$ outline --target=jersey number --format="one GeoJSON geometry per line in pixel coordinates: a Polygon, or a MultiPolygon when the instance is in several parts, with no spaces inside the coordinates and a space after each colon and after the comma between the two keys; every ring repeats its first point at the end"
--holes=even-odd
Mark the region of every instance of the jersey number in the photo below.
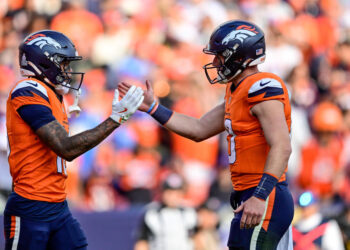
{"type": "Polygon", "coordinates": [[[235,143],[235,139],[236,135],[233,131],[232,127],[232,123],[230,119],[226,119],[224,124],[227,132],[228,132],[228,136],[227,139],[228,143],[228,147],[229,163],[232,164],[236,161],[236,156],[235,143]]]}
{"type": "Polygon", "coordinates": [[[57,172],[61,174],[64,173],[67,177],[66,165],[66,161],[61,158],[62,157],[57,156],[57,172]]]}

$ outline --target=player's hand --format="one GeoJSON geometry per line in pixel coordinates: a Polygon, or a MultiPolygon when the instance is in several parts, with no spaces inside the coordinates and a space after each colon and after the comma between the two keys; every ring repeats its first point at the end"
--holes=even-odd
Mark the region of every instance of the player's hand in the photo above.
{"type": "Polygon", "coordinates": [[[114,99],[113,98],[112,109],[112,113],[110,117],[112,119],[118,123],[121,124],[129,119],[136,111],[142,103],[144,98],[143,94],[143,90],[139,87],[133,86],[131,86],[121,100],[119,102],[119,93],[118,89],[115,90],[114,99]]]}
{"type": "Polygon", "coordinates": [[[265,205],[266,201],[264,201],[253,196],[252,196],[238,207],[234,212],[237,213],[243,211],[243,212],[240,223],[240,228],[243,229],[248,229],[253,228],[258,225],[260,224],[263,215],[265,211],[265,205]]]}
{"type": "MultiPolygon", "coordinates": [[[[143,103],[140,105],[139,109],[140,111],[147,112],[152,104],[154,102],[155,98],[153,90],[151,83],[147,80],[146,81],[146,89],[144,92],[144,98],[143,103]]],[[[122,82],[118,84],[118,89],[120,92],[122,97],[123,96],[124,96],[130,88],[132,85],[129,84],[124,82],[122,82]]]]}

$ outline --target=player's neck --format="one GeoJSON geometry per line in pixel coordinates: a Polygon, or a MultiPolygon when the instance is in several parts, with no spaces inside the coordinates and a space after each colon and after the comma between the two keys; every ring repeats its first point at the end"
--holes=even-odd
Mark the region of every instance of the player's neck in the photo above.
{"type": "Polygon", "coordinates": [[[243,79],[249,75],[255,74],[255,73],[259,72],[258,67],[256,66],[251,66],[253,67],[249,67],[244,70],[244,71],[234,78],[233,78],[232,82],[235,86],[240,83],[242,79],[243,79]]]}

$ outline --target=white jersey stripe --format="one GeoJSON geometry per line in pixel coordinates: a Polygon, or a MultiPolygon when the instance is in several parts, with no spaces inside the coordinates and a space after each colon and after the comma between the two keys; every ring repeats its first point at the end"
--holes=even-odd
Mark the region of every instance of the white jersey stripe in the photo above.
{"type": "Polygon", "coordinates": [[[20,217],[16,216],[15,217],[15,232],[13,241],[12,246],[12,250],[17,250],[18,246],[19,239],[20,233],[20,217]]]}

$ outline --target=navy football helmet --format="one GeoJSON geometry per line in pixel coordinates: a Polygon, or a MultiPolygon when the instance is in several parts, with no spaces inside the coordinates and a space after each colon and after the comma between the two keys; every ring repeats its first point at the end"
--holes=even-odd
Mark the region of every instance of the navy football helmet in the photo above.
{"type": "Polygon", "coordinates": [[[69,64],[73,61],[82,60],[82,56],[78,56],[75,46],[70,39],[60,32],[49,30],[42,30],[31,34],[26,37],[19,47],[19,59],[22,76],[31,76],[52,85],[61,85],[74,90],[79,90],[83,80],[84,73],[72,71],[69,64]],[[80,75],[80,80],[76,86],[72,86],[72,79],[73,75],[80,75]]]}
{"type": "Polygon", "coordinates": [[[259,27],[252,23],[245,21],[236,20],[230,21],[224,23],[215,29],[211,36],[207,47],[202,50],[205,54],[220,55],[225,59],[222,61],[220,66],[214,66],[213,63],[209,63],[203,66],[207,77],[211,84],[218,83],[227,83],[249,66],[253,66],[264,62],[265,58],[265,40],[263,31],[259,27]],[[209,69],[216,69],[218,76],[212,79],[209,73],[209,69]]]}

